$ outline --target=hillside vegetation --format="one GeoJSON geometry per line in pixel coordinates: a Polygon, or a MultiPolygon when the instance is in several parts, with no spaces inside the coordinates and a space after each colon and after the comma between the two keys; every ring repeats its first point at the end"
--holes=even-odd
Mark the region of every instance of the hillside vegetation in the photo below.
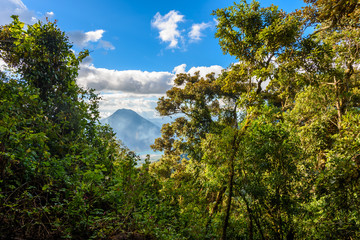
{"type": "Polygon", "coordinates": [[[75,55],[67,37],[53,22],[39,23],[25,26],[15,15],[12,23],[0,27],[0,56],[10,69],[0,72],[0,239],[250,239],[360,239],[360,89],[359,70],[360,40],[360,6],[357,0],[305,0],[309,6],[291,13],[286,13],[275,6],[262,8],[258,2],[241,1],[227,8],[212,12],[218,21],[216,37],[223,52],[236,57],[238,61],[217,77],[212,73],[203,78],[199,75],[179,74],[174,81],[174,86],[158,102],[157,110],[163,117],[181,113],[181,117],[161,128],[162,136],[156,140],[152,147],[165,153],[159,161],[152,163],[148,158],[142,166],[137,166],[138,157],[119,142],[110,128],[99,123],[98,98],[94,91],[81,88],[76,83],[80,63],[90,52],[84,51],[75,55]]]}

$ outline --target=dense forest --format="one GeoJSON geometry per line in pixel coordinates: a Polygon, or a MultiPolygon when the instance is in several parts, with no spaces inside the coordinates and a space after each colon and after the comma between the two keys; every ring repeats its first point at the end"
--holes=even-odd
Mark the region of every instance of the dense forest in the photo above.
{"type": "Polygon", "coordinates": [[[0,27],[0,57],[8,66],[0,75],[0,239],[254,239],[360,239],[360,81],[359,77],[360,49],[360,3],[356,0],[305,0],[307,6],[294,12],[286,13],[275,6],[263,7],[256,1],[250,3],[243,0],[227,8],[215,10],[213,14],[218,20],[216,37],[223,52],[234,56],[238,61],[224,70],[220,76],[179,74],[174,81],[174,86],[158,102],[157,111],[163,116],[179,116],[171,123],[163,125],[161,137],[151,147],[164,152],[160,161],[137,164],[139,157],[120,143],[110,128],[99,123],[98,98],[94,91],[79,87],[76,82],[80,63],[90,53],[86,50],[75,55],[67,36],[51,21],[26,25],[14,15],[12,23],[0,27]]]}

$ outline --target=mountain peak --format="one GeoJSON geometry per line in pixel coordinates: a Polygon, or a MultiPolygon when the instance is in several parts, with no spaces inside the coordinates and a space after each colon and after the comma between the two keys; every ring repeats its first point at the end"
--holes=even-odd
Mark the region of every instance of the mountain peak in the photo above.
{"type": "Polygon", "coordinates": [[[103,123],[109,124],[113,129],[116,134],[117,138],[124,142],[124,144],[132,150],[141,151],[145,151],[150,150],[150,145],[154,143],[154,140],[160,136],[160,127],[159,127],[150,121],[142,117],[134,111],[129,109],[119,109],[110,116],[106,118],[101,121],[103,123]]]}
{"type": "MultiPolygon", "coordinates": [[[[132,123],[133,122],[140,124],[140,122],[149,122],[149,124],[154,124],[148,120],[144,118],[134,111],[129,109],[119,109],[113,113],[113,114],[106,119],[111,120],[120,121],[124,121],[126,120],[131,122],[125,123],[127,125],[132,123]]],[[[110,122],[109,124],[111,125],[110,122]]],[[[106,120],[105,118],[104,120],[106,120]]]]}
{"type": "Polygon", "coordinates": [[[134,113],[138,114],[136,112],[130,109],[122,108],[123,109],[119,109],[114,112],[113,115],[115,114],[130,113],[134,113]]]}

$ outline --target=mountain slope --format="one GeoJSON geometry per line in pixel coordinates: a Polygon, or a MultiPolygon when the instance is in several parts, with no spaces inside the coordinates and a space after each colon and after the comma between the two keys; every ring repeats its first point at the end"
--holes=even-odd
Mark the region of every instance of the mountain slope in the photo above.
{"type": "Polygon", "coordinates": [[[132,150],[137,151],[146,151],[150,150],[150,145],[154,143],[154,140],[160,136],[160,128],[156,125],[148,120],[142,117],[134,111],[127,109],[120,109],[107,118],[100,121],[105,124],[109,124],[113,128],[116,135],[126,146],[132,150]]]}

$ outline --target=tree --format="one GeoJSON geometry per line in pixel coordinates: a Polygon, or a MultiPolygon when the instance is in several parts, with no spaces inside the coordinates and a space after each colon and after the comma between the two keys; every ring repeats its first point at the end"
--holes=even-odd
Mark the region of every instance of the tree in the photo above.
{"type": "MultiPolygon", "coordinates": [[[[228,194],[222,232],[222,239],[226,239],[226,235],[230,214],[230,209],[232,204],[236,159],[239,155],[239,146],[242,137],[246,132],[252,117],[251,112],[264,104],[264,100],[269,100],[277,104],[287,105],[281,102],[279,96],[263,89],[263,83],[277,75],[274,58],[287,53],[295,44],[296,40],[300,35],[300,23],[296,17],[287,15],[274,6],[267,8],[260,8],[259,3],[255,2],[248,4],[244,1],[229,8],[218,10],[214,12],[219,21],[216,37],[220,38],[220,45],[225,52],[235,56],[240,60],[239,64],[233,66],[215,81],[210,82],[195,76],[187,76],[185,83],[184,76],[178,76],[176,84],[180,85],[184,83],[184,88],[175,87],[167,93],[168,99],[160,99],[157,110],[164,115],[179,112],[183,113],[189,118],[182,121],[194,123],[196,132],[201,131],[198,139],[188,138],[182,144],[186,146],[198,145],[207,140],[216,145],[223,146],[223,148],[213,150],[218,157],[225,158],[222,162],[229,172],[227,184],[219,183],[223,186],[219,191],[219,197],[227,188],[228,194]],[[224,100],[230,104],[220,107],[219,102],[224,100]],[[243,117],[239,119],[242,113],[243,117]]],[[[199,149],[200,153],[195,157],[199,161],[204,161],[204,154],[215,156],[209,153],[210,149],[199,149]]],[[[186,132],[177,132],[178,136],[190,135],[188,128],[186,132]]],[[[167,126],[176,128],[175,124],[167,126]]]]}
{"type": "Polygon", "coordinates": [[[313,238],[327,238],[331,237],[345,239],[357,238],[359,233],[357,229],[359,220],[353,216],[357,215],[358,210],[351,207],[357,204],[358,198],[356,192],[359,186],[355,172],[357,168],[356,160],[357,154],[353,147],[357,145],[357,140],[352,135],[349,139],[349,130],[356,126],[359,104],[359,71],[358,67],[359,59],[358,45],[359,41],[359,23],[357,15],[359,8],[357,1],[310,1],[311,5],[300,12],[305,20],[309,20],[316,30],[302,41],[302,48],[299,54],[303,57],[298,70],[307,84],[297,95],[294,108],[289,114],[293,126],[301,140],[301,147],[307,155],[307,162],[313,166],[309,171],[313,185],[313,197],[306,207],[309,212],[305,219],[303,229],[312,229],[313,238]],[[348,145],[340,148],[338,144],[348,138],[348,145]],[[321,223],[315,223],[316,219],[322,219],[321,223]],[[318,230],[313,230],[314,224],[318,230]]]}
{"type": "Polygon", "coordinates": [[[77,98],[77,94],[75,87],[75,81],[81,60],[88,55],[88,51],[80,52],[77,58],[71,49],[72,45],[70,44],[68,39],[65,35],[56,25],[56,23],[49,22],[45,25],[40,22],[28,26],[24,30],[24,23],[20,22],[17,16],[12,16],[13,20],[11,24],[3,26],[1,28],[0,44],[1,48],[1,58],[11,67],[15,68],[18,73],[30,84],[40,90],[40,96],[42,100],[48,100],[57,97],[63,93],[70,96],[73,100],[77,98]]]}
{"type": "Polygon", "coordinates": [[[82,118],[89,118],[90,124],[98,117],[97,111],[92,111],[93,117],[85,111],[86,105],[84,101],[79,101],[79,94],[83,98],[88,98],[89,102],[95,104],[92,108],[95,109],[97,98],[91,91],[85,91],[77,86],[76,81],[80,62],[88,55],[88,51],[80,52],[78,56],[75,56],[68,39],[62,31],[57,27],[55,23],[49,22],[45,25],[40,22],[28,26],[25,30],[24,23],[20,22],[17,16],[12,16],[13,23],[0,27],[0,55],[7,65],[12,68],[29,84],[39,90],[39,97],[45,104],[44,111],[48,118],[62,125],[63,134],[80,131],[80,123],[82,118]],[[66,122],[61,120],[68,118],[66,122]]]}
{"type": "MultiPolygon", "coordinates": [[[[358,171],[358,135],[350,134],[349,129],[355,129],[357,125],[359,91],[358,68],[359,58],[358,3],[354,1],[320,1],[314,1],[301,11],[288,14],[274,6],[261,8],[259,3],[254,1],[249,5],[245,0],[228,8],[215,10],[218,21],[216,36],[223,51],[236,57],[239,61],[221,74],[217,79],[186,75],[178,75],[173,88],[167,92],[167,97],[160,99],[157,110],[164,116],[182,112],[185,116],[163,127],[162,139],[157,140],[155,147],[166,150],[163,160],[171,163],[166,175],[162,175],[164,181],[173,181],[191,201],[207,205],[201,216],[208,216],[204,224],[206,230],[202,236],[223,238],[276,239],[312,238],[325,239],[331,236],[342,239],[356,238],[360,232],[356,230],[359,222],[357,211],[358,171]],[[203,190],[190,196],[185,194],[184,179],[194,179],[193,185],[203,190]],[[304,34],[310,27],[318,29],[308,35],[304,34]],[[187,159],[181,159],[181,153],[187,153],[187,159]],[[337,225],[346,230],[339,232],[337,225]],[[223,224],[219,229],[219,218],[223,224]],[[215,221],[217,227],[211,226],[215,221]]],[[[176,195],[180,200],[183,196],[176,195]]]]}
{"type": "Polygon", "coordinates": [[[67,37],[54,23],[48,22],[44,24],[40,22],[26,26],[13,15],[13,22],[0,28],[0,56],[7,64],[10,69],[0,75],[0,226],[1,238],[11,239],[16,238],[56,239],[63,238],[109,238],[123,231],[131,232],[135,229],[143,229],[134,224],[138,210],[153,207],[156,196],[156,183],[147,172],[148,163],[141,169],[135,168],[138,157],[117,141],[110,127],[99,125],[98,97],[93,91],[80,88],[76,83],[77,72],[82,59],[87,55],[87,51],[76,56],[72,50],[67,37]],[[154,199],[148,201],[147,197],[154,199]]]}
{"type": "Polygon", "coordinates": [[[97,97],[92,92],[79,88],[75,81],[79,64],[86,52],[76,58],[65,35],[52,23],[39,23],[27,28],[14,16],[14,22],[0,28],[0,56],[18,73],[15,78],[2,72],[0,86],[0,168],[1,172],[0,193],[0,230],[7,237],[23,237],[35,232],[39,238],[79,237],[90,238],[123,237],[126,232],[138,231],[163,239],[359,239],[360,212],[359,183],[360,150],[359,130],[360,123],[359,38],[359,4],[355,1],[308,0],[309,6],[291,13],[286,13],[274,6],[263,8],[255,1],[249,4],[245,1],[214,12],[218,19],[216,35],[224,52],[234,56],[239,60],[219,75],[179,74],[174,81],[174,85],[158,103],[157,109],[162,116],[175,116],[176,120],[162,127],[162,135],[152,147],[165,153],[160,161],[135,168],[137,156],[117,143],[111,130],[98,124],[97,97]],[[18,229],[22,236],[13,236],[5,229],[10,227],[18,229]],[[309,27],[315,28],[309,35],[309,27]]]}

